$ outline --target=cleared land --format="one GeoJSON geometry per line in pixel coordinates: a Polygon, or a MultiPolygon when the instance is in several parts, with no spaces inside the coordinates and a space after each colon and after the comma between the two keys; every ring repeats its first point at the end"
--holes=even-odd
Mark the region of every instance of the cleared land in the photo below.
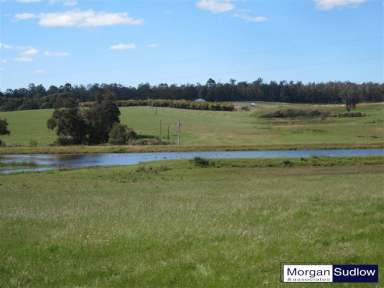
{"type": "MultiPolygon", "coordinates": [[[[73,170],[40,173],[0,176],[0,287],[205,287],[286,287],[279,282],[281,262],[362,263],[378,263],[383,274],[384,259],[382,235],[384,219],[384,165],[376,162],[359,162],[354,165],[341,159],[334,167],[312,166],[301,167],[296,165],[300,159],[291,167],[268,167],[267,160],[230,160],[217,161],[219,167],[200,168],[187,161],[149,163],[143,166],[73,170]]],[[[329,284],[303,284],[299,287],[329,287],[329,284]]],[[[273,160],[271,166],[279,166],[278,160],[273,160]]],[[[357,287],[379,287],[360,284],[357,287]]]]}
{"type": "MultiPolygon", "coordinates": [[[[343,105],[317,105],[258,103],[253,110],[246,112],[225,112],[186,110],[167,108],[135,107],[121,108],[121,121],[142,134],[160,136],[160,119],[162,123],[162,137],[166,140],[168,127],[170,125],[170,140],[176,142],[176,125],[177,120],[182,120],[182,131],[181,138],[183,146],[226,146],[231,147],[242,146],[259,146],[268,148],[268,146],[287,146],[304,145],[316,147],[327,146],[335,147],[340,146],[357,146],[384,145],[384,107],[383,103],[375,104],[359,104],[357,110],[365,113],[367,117],[347,118],[328,117],[326,120],[316,119],[263,119],[257,116],[269,111],[292,108],[299,109],[318,109],[335,113],[344,111],[343,105]]],[[[53,143],[56,137],[53,132],[46,129],[46,122],[53,110],[37,110],[33,111],[0,112],[0,117],[8,119],[12,134],[1,138],[9,145],[16,145],[29,146],[34,145],[43,146],[53,143]]]]}

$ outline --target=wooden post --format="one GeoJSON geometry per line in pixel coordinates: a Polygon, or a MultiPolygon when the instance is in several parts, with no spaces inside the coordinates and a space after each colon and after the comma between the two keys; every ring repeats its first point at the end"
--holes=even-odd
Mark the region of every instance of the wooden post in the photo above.
{"type": "Polygon", "coordinates": [[[162,138],[162,120],[160,120],[160,130],[159,137],[161,141],[162,138]]]}
{"type": "Polygon", "coordinates": [[[168,128],[167,139],[170,140],[170,125],[168,125],[168,128]]]}
{"type": "Polygon", "coordinates": [[[178,120],[177,125],[177,144],[180,145],[181,141],[180,142],[181,127],[181,122],[182,121],[178,120]]]}

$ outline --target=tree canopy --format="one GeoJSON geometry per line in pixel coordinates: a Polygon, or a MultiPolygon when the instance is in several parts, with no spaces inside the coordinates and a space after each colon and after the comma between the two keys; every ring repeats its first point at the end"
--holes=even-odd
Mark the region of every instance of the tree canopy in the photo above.
{"type": "Polygon", "coordinates": [[[203,98],[208,101],[263,101],[297,103],[328,103],[379,102],[384,101],[384,84],[371,82],[358,84],[350,82],[309,83],[280,81],[281,82],[271,81],[267,83],[260,78],[252,82],[237,82],[233,78],[227,83],[220,83],[210,78],[205,84],[186,84],[180,85],[163,83],[156,85],[151,85],[147,83],[141,84],[136,87],[128,87],[117,84],[94,84],[86,86],[74,86],[68,83],[59,87],[53,86],[46,88],[41,85],[30,84],[28,88],[10,89],[0,93],[0,110],[4,111],[49,108],[57,108],[75,106],[80,102],[95,101],[104,95],[114,95],[115,100],[146,100],[150,99],[193,100],[199,98],[203,98]]]}
{"type": "Polygon", "coordinates": [[[77,106],[73,107],[72,102],[68,102],[70,107],[56,108],[53,113],[51,118],[46,122],[49,129],[55,130],[58,137],[57,142],[62,145],[77,144],[99,144],[108,142],[110,132],[115,123],[119,123],[120,112],[118,107],[110,96],[104,98],[100,98],[88,108],[83,111],[77,106]]]}
{"type": "Polygon", "coordinates": [[[120,111],[117,105],[113,101],[110,97],[103,100],[98,99],[92,106],[90,109],[86,110],[85,114],[85,118],[88,128],[89,136],[88,140],[89,144],[97,144],[104,143],[108,142],[109,133],[113,125],[120,122],[119,115],[120,117],[120,111]]]}

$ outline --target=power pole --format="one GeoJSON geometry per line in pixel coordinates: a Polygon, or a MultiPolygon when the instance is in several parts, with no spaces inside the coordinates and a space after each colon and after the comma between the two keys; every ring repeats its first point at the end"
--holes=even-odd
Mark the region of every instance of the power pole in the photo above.
{"type": "Polygon", "coordinates": [[[170,125],[168,125],[168,129],[167,133],[168,131],[167,135],[167,139],[170,140],[170,125]]]}
{"type": "Polygon", "coordinates": [[[162,120],[160,120],[160,132],[159,135],[161,141],[162,138],[162,120]]]}
{"type": "Polygon", "coordinates": [[[182,121],[178,120],[177,125],[177,144],[180,145],[180,144],[181,140],[180,142],[181,127],[181,122],[182,121]]]}

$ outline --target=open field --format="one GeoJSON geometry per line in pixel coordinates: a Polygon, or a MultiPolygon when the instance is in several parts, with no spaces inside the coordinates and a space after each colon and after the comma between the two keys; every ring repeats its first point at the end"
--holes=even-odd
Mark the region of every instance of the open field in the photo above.
{"type": "MultiPolygon", "coordinates": [[[[258,103],[254,110],[247,112],[226,112],[185,110],[169,108],[159,108],[143,107],[129,107],[121,108],[121,121],[142,134],[160,136],[160,119],[162,123],[162,137],[166,139],[168,126],[170,126],[170,140],[175,143],[176,137],[175,125],[178,120],[182,120],[182,132],[181,136],[182,146],[218,146],[235,148],[237,146],[270,147],[295,146],[318,147],[355,147],[384,146],[384,107],[383,103],[373,104],[358,104],[358,110],[363,112],[368,116],[356,118],[342,118],[330,117],[324,120],[316,119],[289,120],[285,119],[273,120],[256,117],[268,111],[291,108],[318,109],[335,113],[344,111],[344,105],[317,105],[270,103],[258,103]]],[[[18,145],[27,146],[34,145],[43,146],[53,143],[56,137],[53,132],[46,129],[46,122],[53,110],[35,110],[33,111],[0,112],[0,118],[7,118],[10,124],[11,135],[1,137],[9,145],[18,145]]],[[[177,149],[173,147],[167,150],[177,149]]]]}
{"type": "MultiPolygon", "coordinates": [[[[382,235],[384,219],[384,167],[383,162],[366,162],[330,167],[317,166],[263,167],[266,160],[223,160],[216,163],[218,167],[199,168],[188,161],[156,162],[141,166],[74,170],[39,173],[0,176],[0,287],[205,287],[285,287],[279,282],[281,262],[362,263],[378,263],[383,274],[384,259],[382,235]]],[[[330,284],[301,284],[300,287],[328,287],[330,284]]],[[[347,287],[380,287],[360,284],[347,287]]]]}

